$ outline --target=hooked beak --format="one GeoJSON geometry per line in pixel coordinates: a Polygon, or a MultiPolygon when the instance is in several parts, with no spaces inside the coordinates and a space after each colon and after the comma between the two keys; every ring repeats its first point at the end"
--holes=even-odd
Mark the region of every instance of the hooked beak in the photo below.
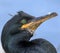
{"type": "Polygon", "coordinates": [[[21,29],[26,29],[32,33],[36,30],[39,25],[45,21],[58,15],[56,14],[58,13],[53,12],[53,13],[46,15],[42,17],[39,17],[34,19],[29,23],[22,25],[21,29]]]}

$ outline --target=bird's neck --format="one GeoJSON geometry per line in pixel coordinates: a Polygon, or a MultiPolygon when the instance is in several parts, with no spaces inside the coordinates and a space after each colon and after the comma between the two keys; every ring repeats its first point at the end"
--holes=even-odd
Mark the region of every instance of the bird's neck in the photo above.
{"type": "MultiPolygon", "coordinates": [[[[29,42],[30,38],[33,36],[29,33],[30,32],[25,31],[21,33],[16,36],[11,37],[11,39],[10,39],[8,44],[9,52],[10,50],[15,51],[15,48],[19,50],[21,49],[19,48],[17,48],[23,46],[21,45],[23,41],[23,44],[25,42],[25,45],[30,43],[29,42]],[[28,41],[28,42],[26,42],[24,41],[28,41]]],[[[30,46],[30,45],[29,44],[29,46],[30,46]]]]}

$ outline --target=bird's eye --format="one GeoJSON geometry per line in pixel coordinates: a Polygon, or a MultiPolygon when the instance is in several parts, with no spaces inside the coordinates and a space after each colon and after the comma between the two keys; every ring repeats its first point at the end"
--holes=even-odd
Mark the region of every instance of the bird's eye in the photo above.
{"type": "Polygon", "coordinates": [[[26,21],[28,20],[25,19],[21,20],[22,25],[23,24],[26,24],[28,22],[26,21]]]}

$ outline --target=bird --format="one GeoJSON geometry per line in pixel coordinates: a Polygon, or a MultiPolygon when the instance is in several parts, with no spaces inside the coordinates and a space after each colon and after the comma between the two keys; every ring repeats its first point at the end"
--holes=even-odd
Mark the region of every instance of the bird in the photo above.
{"type": "Polygon", "coordinates": [[[53,45],[53,44],[49,42],[49,41],[42,38],[39,38],[31,40],[30,41],[31,37],[35,36],[33,35],[35,30],[37,29],[39,25],[43,23],[45,21],[51,18],[51,17],[58,16],[56,15],[58,14],[54,13],[48,15],[42,16],[37,18],[34,16],[29,15],[29,14],[22,11],[20,11],[9,20],[7,22],[3,28],[2,32],[1,39],[2,46],[5,52],[6,53],[57,53],[56,49],[53,45]]]}

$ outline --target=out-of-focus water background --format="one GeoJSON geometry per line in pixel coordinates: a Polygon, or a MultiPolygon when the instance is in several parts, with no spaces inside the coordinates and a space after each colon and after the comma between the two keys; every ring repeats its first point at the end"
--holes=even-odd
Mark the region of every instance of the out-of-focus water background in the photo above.
{"type": "MultiPolygon", "coordinates": [[[[42,16],[47,14],[51,12],[57,12],[58,13],[58,16],[54,18],[51,19],[43,23],[43,24],[37,28],[37,30],[35,31],[35,33],[34,33],[34,37],[32,37],[32,39],[36,39],[36,38],[42,38],[47,40],[50,41],[55,47],[56,48],[58,53],[60,53],[60,0],[0,0],[0,37],[1,37],[1,32],[2,32],[3,27],[5,25],[6,22],[14,16],[15,14],[17,14],[18,11],[23,11],[38,18],[36,17],[42,16]],[[11,14],[12,16],[8,15],[11,14]]],[[[0,53],[4,53],[4,52],[0,43],[0,53]]],[[[1,38],[0,38],[1,39],[1,38]]]]}

